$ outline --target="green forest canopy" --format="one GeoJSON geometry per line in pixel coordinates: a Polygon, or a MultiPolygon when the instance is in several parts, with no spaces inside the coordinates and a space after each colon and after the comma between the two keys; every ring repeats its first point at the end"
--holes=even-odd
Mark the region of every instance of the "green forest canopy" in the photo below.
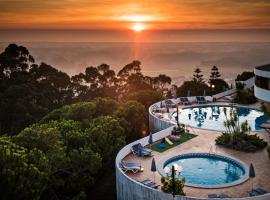
{"type": "MultiPolygon", "coordinates": [[[[117,153],[124,145],[141,137],[143,131],[148,130],[148,114],[147,110],[150,105],[164,98],[172,82],[171,78],[163,74],[153,77],[146,76],[142,74],[140,61],[134,61],[126,65],[117,73],[106,64],[102,64],[96,67],[90,66],[85,68],[85,72],[70,76],[45,63],[37,64],[27,48],[11,43],[0,55],[0,170],[0,184],[1,190],[0,199],[62,199],[66,200],[73,199],[86,199],[91,196],[97,199],[103,199],[103,195],[115,197],[114,160],[117,153]]],[[[193,80],[185,83],[177,89],[178,95],[186,94],[188,90],[192,90],[192,95],[198,95],[203,89],[210,90],[201,73],[200,69],[195,69],[193,80]]],[[[221,81],[218,68],[214,67],[210,83],[215,82],[225,84],[221,81]]]]}

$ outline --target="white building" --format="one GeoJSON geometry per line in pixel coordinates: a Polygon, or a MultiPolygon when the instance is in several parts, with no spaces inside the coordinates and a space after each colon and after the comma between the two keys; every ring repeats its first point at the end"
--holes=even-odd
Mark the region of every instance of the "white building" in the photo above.
{"type": "Polygon", "coordinates": [[[255,75],[255,79],[254,92],[255,96],[260,100],[264,102],[269,106],[270,106],[270,64],[268,64],[264,65],[255,67],[254,71],[255,75]]]}

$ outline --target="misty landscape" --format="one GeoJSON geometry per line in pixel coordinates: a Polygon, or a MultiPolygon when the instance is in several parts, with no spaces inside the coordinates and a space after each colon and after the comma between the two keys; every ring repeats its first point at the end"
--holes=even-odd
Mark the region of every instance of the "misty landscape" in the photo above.
{"type": "MultiPolygon", "coordinates": [[[[126,64],[136,59],[141,61],[144,74],[149,75],[156,75],[162,73],[171,76],[175,84],[180,84],[191,76],[195,67],[200,67],[205,75],[209,75],[211,67],[215,65],[220,68],[223,76],[229,82],[235,78],[238,73],[247,70],[252,70],[255,65],[260,65],[269,62],[270,58],[269,54],[270,46],[269,42],[262,43],[232,42],[225,43],[219,42],[216,43],[212,42],[188,42],[172,43],[168,42],[154,43],[109,42],[70,43],[64,42],[22,42],[21,44],[27,47],[35,58],[37,63],[44,62],[64,71],[71,75],[81,72],[88,66],[96,66],[103,63],[109,64],[114,70],[118,71],[126,64]]],[[[8,43],[0,43],[0,50],[2,51],[8,43]]]]}

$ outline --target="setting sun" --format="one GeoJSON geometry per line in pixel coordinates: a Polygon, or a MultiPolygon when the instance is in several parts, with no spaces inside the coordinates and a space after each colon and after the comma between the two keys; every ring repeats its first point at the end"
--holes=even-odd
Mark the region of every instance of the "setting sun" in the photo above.
{"type": "Polygon", "coordinates": [[[141,23],[137,23],[132,26],[132,30],[136,31],[137,32],[141,32],[139,31],[145,30],[146,27],[142,24],[141,23]]]}

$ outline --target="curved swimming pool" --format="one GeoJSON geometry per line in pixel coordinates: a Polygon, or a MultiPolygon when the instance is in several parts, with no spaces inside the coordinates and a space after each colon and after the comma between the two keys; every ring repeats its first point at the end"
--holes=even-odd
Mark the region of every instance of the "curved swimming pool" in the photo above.
{"type": "Polygon", "coordinates": [[[172,165],[176,164],[182,168],[182,172],[180,174],[176,173],[176,178],[185,178],[186,182],[186,185],[194,187],[211,188],[216,188],[227,187],[239,184],[247,180],[248,178],[246,171],[248,169],[246,165],[240,161],[233,158],[227,157],[221,155],[204,153],[190,153],[177,156],[169,159],[162,164],[161,174],[164,176],[171,176],[171,172],[165,175],[164,169],[165,167],[172,168],[172,165]]]}
{"type": "MultiPolygon", "coordinates": [[[[233,109],[239,108],[239,119],[240,123],[247,121],[250,126],[252,131],[257,131],[261,130],[260,125],[268,120],[262,111],[245,107],[235,106],[212,105],[208,105],[204,106],[194,106],[183,108],[179,114],[179,122],[185,124],[189,125],[194,127],[207,129],[212,130],[225,131],[225,128],[223,124],[226,119],[223,109],[226,108],[228,114],[232,108],[233,109]]],[[[173,113],[174,118],[177,114],[173,113]]]]}

